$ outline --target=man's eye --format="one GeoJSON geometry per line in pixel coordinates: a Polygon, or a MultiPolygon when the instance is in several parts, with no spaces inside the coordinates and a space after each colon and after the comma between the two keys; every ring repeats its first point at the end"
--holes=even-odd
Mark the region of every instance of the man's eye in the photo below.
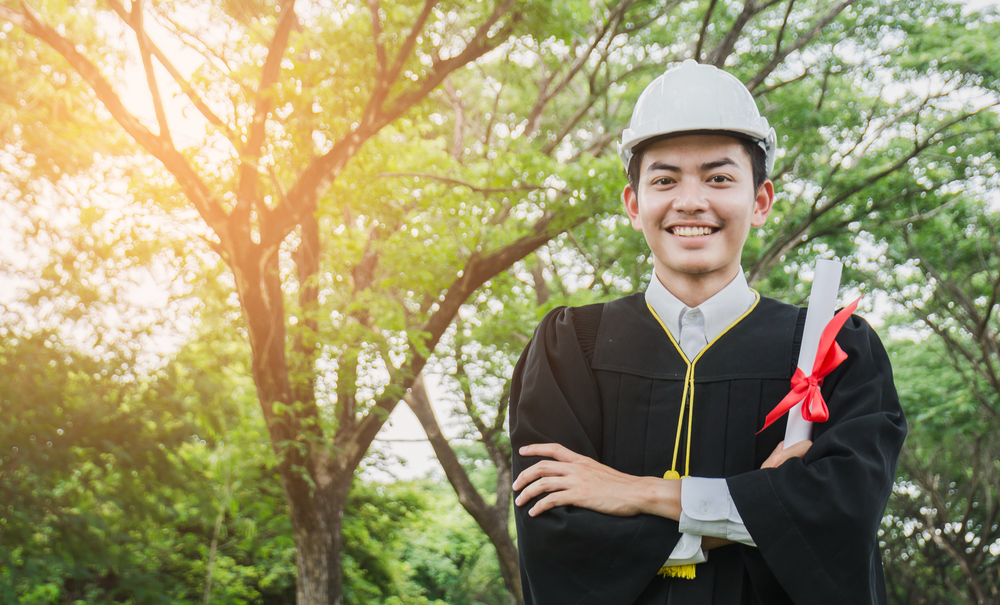
{"type": "Polygon", "coordinates": [[[655,185],[667,185],[673,183],[673,179],[672,179],[668,177],[663,177],[656,179],[654,182],[655,185]]]}
{"type": "Polygon", "coordinates": [[[723,175],[715,175],[709,179],[710,182],[715,183],[724,183],[729,181],[729,178],[723,175]]]}

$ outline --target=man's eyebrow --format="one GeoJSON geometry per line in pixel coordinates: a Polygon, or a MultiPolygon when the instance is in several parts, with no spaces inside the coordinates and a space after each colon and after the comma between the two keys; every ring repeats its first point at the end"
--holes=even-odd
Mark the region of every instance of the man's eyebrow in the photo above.
{"type": "Polygon", "coordinates": [[[723,158],[710,162],[705,163],[700,166],[701,171],[707,171],[726,166],[731,166],[738,167],[737,163],[728,157],[723,158]]]}
{"type": "MultiPolygon", "coordinates": [[[[725,166],[731,166],[738,167],[738,163],[727,157],[704,163],[698,168],[703,172],[713,170],[725,166]]],[[[673,172],[682,172],[679,167],[658,161],[655,161],[647,167],[647,172],[658,170],[673,172]]]]}
{"type": "Polygon", "coordinates": [[[673,172],[681,172],[681,169],[679,167],[671,165],[659,161],[655,161],[647,167],[647,172],[658,170],[673,172]]]}

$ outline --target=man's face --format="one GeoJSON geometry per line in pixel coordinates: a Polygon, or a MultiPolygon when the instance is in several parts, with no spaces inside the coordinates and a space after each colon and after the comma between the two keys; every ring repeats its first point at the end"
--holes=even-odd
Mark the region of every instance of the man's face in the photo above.
{"type": "Polygon", "coordinates": [[[641,164],[638,191],[626,186],[623,199],[633,227],[642,232],[654,256],[656,274],[666,286],[679,281],[695,286],[721,289],[735,277],[739,269],[742,250],[751,226],[763,226],[773,204],[773,185],[768,180],[755,192],[750,160],[740,143],[732,137],[724,135],[692,134],[670,138],[655,142],[645,149],[641,164]]]}

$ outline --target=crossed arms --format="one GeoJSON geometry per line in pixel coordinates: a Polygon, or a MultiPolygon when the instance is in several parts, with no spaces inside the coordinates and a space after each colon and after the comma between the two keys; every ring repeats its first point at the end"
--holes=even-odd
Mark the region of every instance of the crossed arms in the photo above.
{"type": "MultiPolygon", "coordinates": [[[[573,505],[615,516],[634,516],[640,514],[650,514],[679,521],[681,513],[681,480],[633,476],[616,470],[585,456],[576,453],[557,443],[525,445],[519,449],[519,455],[552,458],[537,463],[520,473],[513,483],[514,490],[520,492],[515,500],[515,505],[522,506],[539,497],[527,513],[533,517],[557,506],[573,505]]],[[[811,445],[812,441],[803,441],[785,449],[782,441],[760,468],[776,468],[789,459],[802,457],[811,445]]],[[[702,548],[706,550],[733,543],[722,538],[703,537],[702,548]]]]}

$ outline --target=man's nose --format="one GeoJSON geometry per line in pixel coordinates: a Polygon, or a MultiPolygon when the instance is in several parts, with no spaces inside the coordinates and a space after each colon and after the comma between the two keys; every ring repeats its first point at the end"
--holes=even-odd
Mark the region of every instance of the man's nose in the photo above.
{"type": "Polygon", "coordinates": [[[705,189],[699,179],[693,178],[691,179],[683,179],[674,190],[676,195],[673,206],[676,211],[690,213],[706,211],[708,208],[708,202],[705,193],[705,189]]]}

